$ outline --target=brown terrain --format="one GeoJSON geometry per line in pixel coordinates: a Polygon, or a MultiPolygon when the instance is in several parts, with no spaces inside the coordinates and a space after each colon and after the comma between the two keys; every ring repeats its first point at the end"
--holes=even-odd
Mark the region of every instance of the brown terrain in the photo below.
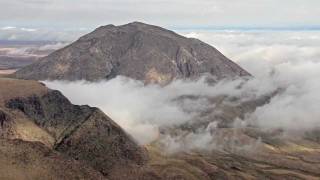
{"type": "Polygon", "coordinates": [[[40,143],[36,142],[29,142],[18,140],[0,139],[0,179],[7,180],[24,180],[59,179],[63,179],[67,180],[74,179],[89,179],[87,180],[107,179],[92,168],[70,158],[66,157],[60,153],[56,152],[40,143]]]}

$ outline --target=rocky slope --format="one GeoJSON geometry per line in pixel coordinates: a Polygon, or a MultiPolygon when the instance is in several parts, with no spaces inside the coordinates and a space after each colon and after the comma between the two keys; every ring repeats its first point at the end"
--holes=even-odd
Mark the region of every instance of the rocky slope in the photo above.
{"type": "Polygon", "coordinates": [[[196,39],[183,37],[171,31],[155,26],[135,22],[120,26],[109,25],[100,27],[68,46],[53,53],[39,61],[16,72],[17,78],[43,80],[47,79],[54,80],[79,80],[83,79],[91,81],[113,78],[118,75],[126,76],[147,82],[152,82],[164,84],[169,82],[175,78],[193,78],[198,77],[205,73],[209,73],[220,79],[229,77],[248,76],[250,74],[226,57],[217,50],[209,45],[196,39]]]}
{"type": "MultiPolygon", "coordinates": [[[[15,153],[9,156],[3,156],[0,160],[7,158],[9,162],[17,163],[17,166],[13,166],[11,172],[18,171],[23,175],[21,164],[25,163],[28,168],[39,165],[39,168],[45,168],[43,175],[57,180],[61,174],[66,174],[65,179],[81,179],[82,175],[86,175],[86,171],[80,172],[82,168],[76,168],[78,163],[83,166],[87,166],[93,169],[87,171],[102,176],[102,173],[106,177],[115,169],[121,167],[122,169],[131,168],[137,168],[147,162],[148,156],[144,148],[141,147],[115,123],[107,116],[98,109],[87,106],[79,106],[71,104],[60,92],[48,89],[43,85],[34,81],[30,81],[7,79],[0,79],[0,136],[4,145],[9,147],[2,147],[2,150],[7,153],[15,153]],[[71,170],[64,173],[65,166],[59,166],[59,164],[64,164],[64,160],[69,162],[64,165],[73,167],[71,170]],[[33,157],[30,159],[15,159],[19,154],[33,157]],[[58,176],[52,175],[49,167],[57,169],[58,176]],[[52,157],[48,156],[48,152],[58,154],[52,157]],[[47,152],[35,157],[38,151],[47,152]],[[39,163],[43,161],[43,163],[49,161],[47,166],[39,163]],[[66,159],[62,158],[59,154],[69,157],[66,159]],[[53,162],[55,156],[61,159],[53,162]],[[11,141],[9,140],[19,139],[22,141],[11,141]],[[72,176],[66,176],[69,172],[72,176]],[[31,162],[34,158],[36,162],[31,162]],[[25,148],[25,151],[19,148],[25,148]],[[76,161],[75,165],[72,161],[76,161]]],[[[26,173],[31,177],[36,177],[40,175],[31,171],[26,173]]]]}
{"type": "Polygon", "coordinates": [[[35,142],[30,142],[19,140],[10,140],[0,138],[0,179],[7,180],[38,180],[42,179],[63,180],[79,179],[98,180],[107,179],[100,173],[89,166],[83,164],[71,158],[66,157],[59,153],[45,146],[41,143],[35,142]]]}

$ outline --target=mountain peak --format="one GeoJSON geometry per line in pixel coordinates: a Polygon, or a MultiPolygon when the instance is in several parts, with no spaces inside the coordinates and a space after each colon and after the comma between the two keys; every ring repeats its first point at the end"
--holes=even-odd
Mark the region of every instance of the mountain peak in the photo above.
{"type": "Polygon", "coordinates": [[[208,73],[213,75],[220,79],[231,77],[237,77],[250,75],[247,72],[227,58],[217,50],[211,46],[201,41],[184,37],[172,31],[160,27],[139,22],[133,22],[128,24],[117,26],[112,25],[102,26],[98,28],[94,31],[82,37],[77,41],[66,47],[53,53],[36,63],[22,69],[16,73],[18,78],[43,80],[43,79],[86,80],[93,81],[112,78],[118,75],[126,76],[135,79],[147,82],[166,84],[174,79],[198,77],[208,73]]]}
{"type": "Polygon", "coordinates": [[[132,22],[125,25],[141,26],[151,26],[151,25],[141,22],[137,21],[134,21],[132,22]]]}
{"type": "Polygon", "coordinates": [[[131,22],[126,24],[121,25],[117,25],[117,26],[113,24],[104,25],[97,28],[98,29],[103,29],[118,28],[126,28],[130,27],[143,28],[160,28],[160,27],[152,25],[137,21],[133,21],[135,22],[131,22]]]}
{"type": "Polygon", "coordinates": [[[102,35],[103,33],[118,32],[142,32],[158,34],[180,37],[182,37],[182,36],[174,32],[163,28],[158,26],[148,24],[141,22],[135,21],[133,22],[117,26],[111,24],[103,26],[101,26],[94,31],[88,34],[98,34],[102,35]]]}

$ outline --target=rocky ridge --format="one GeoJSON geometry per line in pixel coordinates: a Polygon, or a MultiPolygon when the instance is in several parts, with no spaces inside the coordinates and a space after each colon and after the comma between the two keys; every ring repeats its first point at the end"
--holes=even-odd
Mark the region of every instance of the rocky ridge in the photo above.
{"type": "MultiPolygon", "coordinates": [[[[3,143],[9,146],[26,147],[26,151],[12,151],[18,153],[33,154],[32,149],[37,148],[43,151],[47,151],[57,154],[62,160],[52,165],[57,169],[58,164],[71,159],[76,162],[74,166],[83,165],[91,168],[90,172],[101,175],[99,176],[105,178],[117,167],[127,168],[125,167],[137,168],[142,165],[148,160],[148,156],[144,148],[140,146],[111,119],[98,109],[87,106],[79,106],[71,104],[60,92],[53,90],[47,89],[44,85],[34,81],[29,81],[9,79],[0,79],[1,90],[0,107],[0,123],[1,127],[0,136],[3,143]],[[12,141],[18,139],[22,141],[12,141]],[[66,155],[67,159],[62,158],[66,155]],[[12,93],[4,93],[9,91],[12,93]]],[[[33,166],[34,162],[26,160],[27,166],[33,166]]],[[[62,175],[64,170],[62,166],[59,173],[62,175]]],[[[10,153],[8,150],[3,147],[3,152],[10,153]]],[[[36,177],[40,174],[34,173],[31,177],[36,177]]],[[[39,162],[43,158],[40,154],[38,158],[39,162]]],[[[66,176],[66,179],[77,179],[74,178],[66,176]]],[[[76,176],[77,172],[69,172],[76,176]]],[[[69,165],[73,167],[72,161],[69,165]]],[[[79,175],[84,174],[78,171],[79,175]]],[[[52,175],[45,174],[49,177],[52,175]]]]}

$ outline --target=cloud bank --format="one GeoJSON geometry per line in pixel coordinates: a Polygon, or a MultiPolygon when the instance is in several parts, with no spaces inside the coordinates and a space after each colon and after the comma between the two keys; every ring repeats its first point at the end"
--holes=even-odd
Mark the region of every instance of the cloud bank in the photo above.
{"type": "Polygon", "coordinates": [[[0,56],[17,57],[42,57],[47,55],[52,52],[61,48],[65,47],[69,43],[61,42],[21,42],[19,41],[15,42],[7,41],[3,41],[1,42],[0,43],[0,56]]]}
{"type": "Polygon", "coordinates": [[[50,28],[28,28],[22,27],[6,26],[2,26],[4,27],[0,27],[0,40],[17,41],[64,41],[62,42],[70,41],[74,41],[79,37],[89,32],[91,30],[84,28],[76,28],[68,29],[64,28],[60,29],[50,28]]]}
{"type": "Polygon", "coordinates": [[[204,31],[200,32],[190,32],[184,33],[184,35],[201,39],[216,47],[251,73],[257,78],[265,83],[271,80],[274,86],[285,90],[273,98],[269,104],[259,108],[251,115],[250,120],[255,119],[256,123],[264,127],[275,127],[302,129],[314,127],[317,123],[320,116],[316,109],[320,106],[319,99],[320,95],[316,92],[320,91],[318,79],[320,72],[320,31],[233,31],[213,32],[204,31]]]}
{"type": "MultiPolygon", "coordinates": [[[[170,127],[187,123],[202,116],[202,112],[218,110],[215,102],[209,99],[223,96],[232,99],[238,99],[239,103],[250,100],[254,100],[277,91],[277,94],[272,97],[269,102],[259,107],[251,113],[246,114],[242,119],[237,118],[235,128],[240,128],[250,126],[258,127],[265,130],[280,129],[287,131],[297,131],[306,132],[319,127],[320,113],[320,85],[319,81],[320,73],[320,61],[318,61],[320,36],[320,32],[293,32],[289,33],[279,32],[198,32],[187,35],[192,37],[196,36],[205,41],[215,45],[223,52],[252,73],[256,77],[248,81],[240,79],[232,81],[223,81],[213,85],[208,85],[203,78],[196,81],[187,81],[177,80],[164,87],[153,85],[144,86],[141,82],[124,77],[118,77],[112,80],[93,83],[81,81],[77,82],[63,82],[59,81],[45,82],[49,88],[61,90],[74,104],[88,104],[100,108],[142,144],[147,144],[160,137],[161,127],[170,127]],[[180,101],[176,100],[186,96],[198,97],[180,101]]],[[[167,136],[162,137],[173,152],[177,149],[194,149],[212,146],[216,146],[215,134],[217,126],[214,118],[207,127],[196,129],[192,132],[175,137],[167,136]],[[175,143],[176,141],[183,142],[183,144],[175,143]]],[[[252,144],[260,143],[257,141],[252,144]]]]}

